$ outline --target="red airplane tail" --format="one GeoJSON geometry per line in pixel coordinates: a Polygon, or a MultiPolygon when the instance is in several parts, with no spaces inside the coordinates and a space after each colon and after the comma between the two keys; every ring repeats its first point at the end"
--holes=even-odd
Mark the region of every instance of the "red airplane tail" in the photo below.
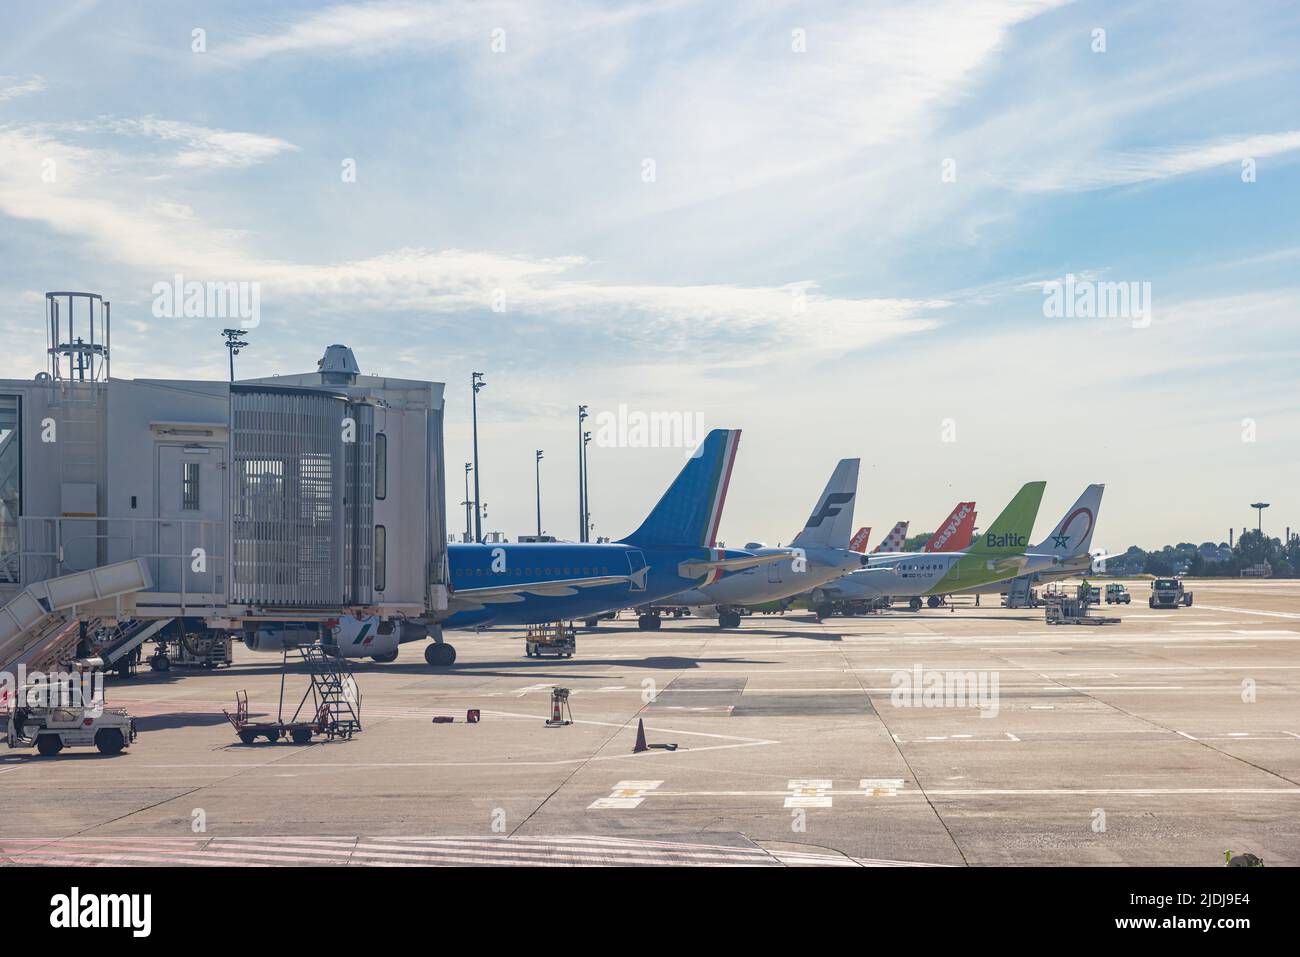
{"type": "Polygon", "coordinates": [[[849,550],[861,553],[866,553],[866,547],[870,537],[871,527],[861,527],[849,542],[849,550]]]}
{"type": "Polygon", "coordinates": [[[968,548],[972,540],[976,517],[975,502],[960,502],[945,521],[924,546],[923,551],[929,553],[962,551],[968,548]]]}

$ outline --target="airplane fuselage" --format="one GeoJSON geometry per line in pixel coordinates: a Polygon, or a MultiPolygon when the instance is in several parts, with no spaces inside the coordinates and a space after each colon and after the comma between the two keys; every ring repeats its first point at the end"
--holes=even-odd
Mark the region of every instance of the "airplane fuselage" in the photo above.
{"type": "Polygon", "coordinates": [[[492,543],[448,545],[448,559],[452,594],[478,588],[519,585],[521,594],[484,599],[478,608],[459,609],[441,624],[445,628],[466,628],[484,625],[523,625],[588,618],[624,608],[646,604],[704,582],[708,576],[687,574],[680,566],[684,563],[741,557],[750,553],[697,547],[663,546],[638,546],[621,543],[492,543]],[[607,576],[626,576],[627,580],[607,584],[562,589],[563,594],[531,594],[526,586],[607,576]]]}
{"type": "Polygon", "coordinates": [[[824,548],[807,548],[792,556],[787,549],[752,549],[755,555],[769,553],[782,556],[765,565],[731,573],[712,583],[669,598],[663,604],[668,605],[737,607],[777,600],[797,595],[862,567],[864,555],[846,549],[824,548]]]}

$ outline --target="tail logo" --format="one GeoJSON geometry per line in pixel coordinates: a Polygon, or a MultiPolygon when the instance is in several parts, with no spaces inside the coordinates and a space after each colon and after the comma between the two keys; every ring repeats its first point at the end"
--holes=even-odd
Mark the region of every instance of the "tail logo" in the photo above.
{"type": "Polygon", "coordinates": [[[1069,547],[1071,536],[1067,531],[1075,518],[1081,514],[1087,517],[1088,524],[1080,538],[1081,541],[1090,533],[1093,526],[1094,519],[1092,511],[1086,507],[1080,507],[1070,514],[1061,525],[1062,530],[1061,534],[1053,536],[1054,547],[1064,549],[1069,547]]]}
{"type": "Polygon", "coordinates": [[[1027,546],[1026,536],[1022,534],[1008,533],[997,535],[988,532],[985,537],[985,545],[989,548],[1023,548],[1027,546]]]}
{"type": "Polygon", "coordinates": [[[827,518],[839,515],[844,505],[853,500],[855,493],[831,493],[818,512],[812,515],[806,523],[806,528],[816,528],[827,518]]]}
{"type": "Polygon", "coordinates": [[[972,508],[964,503],[962,503],[952,517],[950,522],[946,525],[932,545],[932,550],[940,550],[955,533],[972,508]]]}

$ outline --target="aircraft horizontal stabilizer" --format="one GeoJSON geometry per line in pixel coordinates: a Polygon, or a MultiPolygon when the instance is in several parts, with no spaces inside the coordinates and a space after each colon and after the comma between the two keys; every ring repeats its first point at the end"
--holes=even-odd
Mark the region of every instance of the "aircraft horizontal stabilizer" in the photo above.
{"type": "Polygon", "coordinates": [[[795,550],[786,549],[779,552],[771,552],[763,555],[749,556],[727,559],[690,561],[679,563],[678,572],[682,577],[693,578],[703,577],[716,572],[734,572],[772,563],[783,558],[794,557],[795,550]]]}
{"type": "Polygon", "coordinates": [[[625,575],[612,575],[530,583],[522,582],[505,585],[476,588],[458,588],[449,596],[452,609],[480,608],[488,604],[504,604],[524,601],[526,595],[557,597],[572,596],[579,589],[629,583],[632,577],[625,575]]]}

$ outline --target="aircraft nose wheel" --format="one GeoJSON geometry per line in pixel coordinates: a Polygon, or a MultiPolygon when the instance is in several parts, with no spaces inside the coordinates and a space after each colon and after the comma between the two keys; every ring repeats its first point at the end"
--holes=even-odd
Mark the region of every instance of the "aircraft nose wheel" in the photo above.
{"type": "Polygon", "coordinates": [[[649,614],[647,615],[642,615],[638,617],[638,628],[641,630],[659,630],[661,622],[658,615],[649,614]]]}
{"type": "Polygon", "coordinates": [[[426,646],[424,654],[426,661],[430,666],[439,667],[450,666],[456,659],[456,651],[451,644],[444,642],[433,642],[426,646]]]}

